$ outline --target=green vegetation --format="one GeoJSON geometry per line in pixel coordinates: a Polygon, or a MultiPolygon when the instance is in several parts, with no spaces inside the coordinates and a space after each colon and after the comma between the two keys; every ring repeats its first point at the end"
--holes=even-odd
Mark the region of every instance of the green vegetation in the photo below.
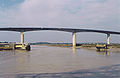
{"type": "MultiPolygon", "coordinates": [[[[72,43],[56,43],[42,42],[38,42],[34,43],[30,43],[30,45],[44,45],[51,46],[64,47],[72,47],[72,43]]],[[[76,46],[78,47],[89,48],[96,47],[98,44],[102,46],[106,45],[106,43],[77,43],[76,46]]],[[[108,48],[120,48],[120,44],[114,43],[112,43],[108,45],[107,44],[108,48]]]]}
{"type": "Polygon", "coordinates": [[[64,47],[71,47],[72,45],[72,43],[55,43],[43,42],[38,42],[36,43],[30,43],[30,45],[44,45],[51,46],[64,47]]]}

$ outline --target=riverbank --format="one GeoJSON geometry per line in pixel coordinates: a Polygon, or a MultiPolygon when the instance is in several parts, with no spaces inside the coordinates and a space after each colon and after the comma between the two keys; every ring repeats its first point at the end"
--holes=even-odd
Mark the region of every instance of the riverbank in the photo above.
{"type": "MultiPolygon", "coordinates": [[[[82,49],[86,49],[97,50],[96,46],[97,47],[99,46],[102,47],[100,46],[104,47],[107,45],[104,43],[77,43],[76,46],[77,49],[84,48],[82,49]]],[[[72,43],[51,43],[45,42],[42,42],[38,43],[33,43],[35,44],[32,43],[31,45],[36,45],[47,46],[60,47],[72,47],[72,43]]],[[[112,51],[120,51],[120,44],[117,44],[113,43],[108,45],[107,46],[107,50],[112,51]]]]}
{"type": "MultiPolygon", "coordinates": [[[[44,42],[41,42],[37,43],[31,43],[31,45],[38,45],[49,46],[62,47],[72,47],[72,43],[52,43],[44,42]]],[[[103,43],[77,43],[76,46],[76,48],[84,48],[93,49],[97,49],[95,48],[99,45],[100,46],[105,46],[107,44],[103,43]]],[[[113,43],[108,45],[107,46],[108,49],[120,48],[120,44],[117,44],[113,43]]]]}

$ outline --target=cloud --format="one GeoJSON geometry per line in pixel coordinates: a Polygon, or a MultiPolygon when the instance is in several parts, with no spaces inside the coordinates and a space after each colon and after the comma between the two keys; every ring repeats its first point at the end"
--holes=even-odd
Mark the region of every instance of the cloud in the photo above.
{"type": "MultiPolygon", "coordinates": [[[[81,28],[79,27],[86,28],[94,28],[103,29],[107,28],[112,29],[113,27],[111,26],[119,26],[120,24],[118,21],[120,21],[120,16],[119,18],[120,10],[120,4],[119,6],[120,1],[118,0],[114,1],[116,0],[25,0],[19,7],[19,9],[12,12],[13,11],[9,12],[9,13],[13,19],[9,21],[8,25],[9,24],[14,25],[26,25],[43,26],[51,26],[66,27],[70,27],[72,26],[76,28],[81,28]],[[107,26],[108,25],[110,26],[107,26]]],[[[9,19],[8,16],[7,18],[9,19]]]]}
{"type": "Polygon", "coordinates": [[[89,28],[106,29],[113,29],[115,30],[120,28],[118,28],[120,24],[119,22],[120,20],[120,15],[119,17],[120,11],[120,4],[119,6],[120,1],[119,0],[113,1],[115,0],[75,0],[77,1],[71,0],[63,0],[65,1],[57,0],[25,0],[24,2],[19,5],[17,9],[8,9],[5,11],[2,10],[2,13],[0,10],[1,16],[1,24],[4,25],[20,25],[37,26],[48,26],[65,27],[69,27],[73,26],[75,28],[89,28]],[[117,27],[115,28],[112,26],[116,26],[117,27]]]}
{"type": "Polygon", "coordinates": [[[19,20],[23,20],[25,21],[24,24],[32,25],[52,25],[56,24],[56,26],[59,22],[59,18],[62,16],[60,16],[63,10],[64,6],[63,7],[64,3],[62,1],[58,0],[27,0],[21,5],[20,10],[18,13],[20,17],[19,16],[19,20]],[[30,24],[29,23],[30,21],[30,24]]]}
{"type": "Polygon", "coordinates": [[[113,20],[112,24],[111,26],[115,24],[116,26],[116,22],[114,21],[118,20],[119,22],[120,17],[118,17],[120,13],[119,10],[120,12],[119,0],[113,1],[115,0],[107,0],[103,2],[99,2],[98,0],[92,0],[94,1],[88,0],[75,0],[77,1],[69,0],[63,0],[65,1],[57,0],[27,0],[22,4],[21,4],[20,8],[16,16],[16,19],[18,24],[29,25],[41,25],[50,26],[66,26],[68,27],[73,26],[79,28],[79,27],[86,28],[105,28],[111,28],[110,26],[106,26],[107,24],[105,23],[111,23],[111,20],[113,20]],[[92,25],[96,25],[97,26],[92,26],[92,25]]]}

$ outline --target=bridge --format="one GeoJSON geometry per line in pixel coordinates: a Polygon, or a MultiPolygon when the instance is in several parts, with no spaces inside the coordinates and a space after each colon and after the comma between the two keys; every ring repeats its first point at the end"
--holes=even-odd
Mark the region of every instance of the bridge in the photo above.
{"type": "Polygon", "coordinates": [[[110,44],[110,35],[112,34],[116,34],[120,35],[120,32],[110,31],[100,30],[86,29],[81,29],[67,28],[50,28],[36,27],[27,27],[19,28],[15,28],[11,27],[13,28],[9,27],[7,28],[0,28],[0,31],[11,31],[20,32],[21,34],[21,44],[24,44],[24,32],[33,31],[41,31],[46,30],[59,31],[69,32],[72,33],[73,39],[73,47],[76,47],[76,33],[85,32],[89,32],[102,33],[107,35],[107,44],[110,44]]]}

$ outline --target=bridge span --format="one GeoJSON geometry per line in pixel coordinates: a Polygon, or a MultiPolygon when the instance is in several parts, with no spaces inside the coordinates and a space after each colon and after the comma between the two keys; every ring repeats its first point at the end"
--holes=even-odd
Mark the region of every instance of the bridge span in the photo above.
{"type": "Polygon", "coordinates": [[[120,32],[112,31],[100,30],[86,29],[81,29],[67,28],[50,28],[36,27],[25,27],[19,28],[15,28],[11,27],[13,28],[9,27],[7,28],[0,28],[0,31],[11,31],[20,32],[21,34],[21,44],[24,44],[24,32],[33,31],[41,31],[46,30],[59,31],[69,32],[72,33],[73,39],[73,47],[76,47],[76,33],[83,32],[89,32],[102,33],[107,35],[107,44],[110,44],[110,35],[112,34],[116,34],[120,35],[120,32]]]}

